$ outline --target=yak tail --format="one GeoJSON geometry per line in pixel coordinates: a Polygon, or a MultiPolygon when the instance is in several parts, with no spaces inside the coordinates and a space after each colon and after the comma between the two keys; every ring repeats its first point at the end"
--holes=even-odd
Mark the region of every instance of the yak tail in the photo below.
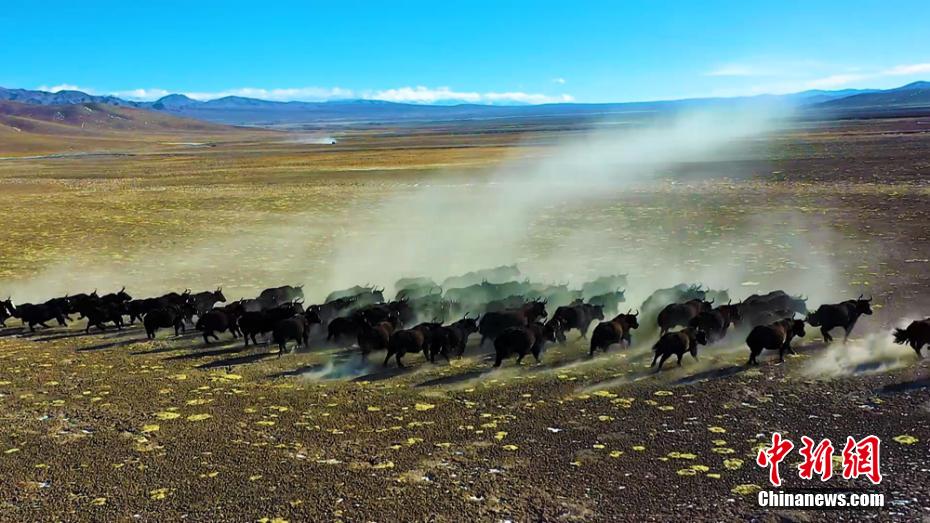
{"type": "Polygon", "coordinates": [[[898,328],[894,330],[894,343],[899,344],[906,344],[908,341],[908,335],[906,330],[898,328]]]}

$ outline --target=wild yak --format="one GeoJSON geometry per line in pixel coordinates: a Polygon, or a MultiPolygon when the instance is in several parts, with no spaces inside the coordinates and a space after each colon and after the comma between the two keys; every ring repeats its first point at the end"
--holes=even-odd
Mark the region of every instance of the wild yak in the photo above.
{"type": "Polygon", "coordinates": [[[652,349],[655,354],[651,366],[655,366],[658,360],[658,367],[655,372],[660,371],[663,364],[671,355],[676,355],[678,365],[681,366],[682,358],[684,354],[690,352],[694,359],[698,360],[697,351],[699,345],[707,345],[707,339],[705,333],[692,327],[688,327],[679,331],[667,333],[661,336],[652,349]]]}
{"type": "Polygon", "coordinates": [[[383,289],[379,289],[369,286],[355,286],[350,288],[332,292],[326,298],[323,302],[329,302],[337,300],[341,298],[354,298],[355,306],[362,307],[368,305],[382,303],[385,301],[383,293],[383,289]]]}
{"type": "Polygon", "coordinates": [[[395,330],[395,325],[387,321],[383,321],[372,325],[364,322],[360,322],[357,338],[358,344],[363,356],[377,350],[384,350],[388,349],[390,340],[395,330]]]}
{"type": "MultiPolygon", "coordinates": [[[[125,286],[120,291],[104,295],[99,298],[101,302],[107,303],[111,303],[124,304],[133,300],[132,296],[125,292],[125,286]]],[[[96,294],[96,291],[93,293],[96,294]]]]}
{"type": "Polygon", "coordinates": [[[196,313],[198,317],[202,316],[215,306],[216,303],[226,303],[226,298],[222,291],[222,286],[213,291],[205,291],[191,295],[191,297],[196,313]]]}
{"type": "Polygon", "coordinates": [[[10,296],[6,300],[0,301],[0,327],[6,327],[5,322],[8,319],[14,316],[15,312],[15,307],[10,296]]]}
{"type": "Polygon", "coordinates": [[[279,346],[278,357],[286,351],[286,343],[292,340],[296,342],[298,347],[302,346],[309,347],[309,336],[311,321],[312,319],[319,320],[318,316],[314,314],[308,317],[305,313],[278,321],[273,330],[273,341],[279,346]]]}
{"type": "Polygon", "coordinates": [[[465,287],[483,282],[499,283],[517,279],[522,275],[519,270],[514,264],[509,266],[501,266],[494,268],[469,272],[463,275],[446,278],[442,283],[441,286],[448,289],[465,287]]]}
{"type": "Polygon", "coordinates": [[[481,319],[479,326],[479,332],[482,337],[480,345],[484,346],[486,340],[493,340],[505,330],[512,327],[524,327],[537,321],[538,319],[547,317],[548,314],[545,309],[546,302],[542,301],[535,301],[523,305],[519,308],[485,314],[481,319]]]}
{"type": "Polygon", "coordinates": [[[930,344],[930,318],[914,321],[905,329],[895,329],[894,334],[894,342],[898,344],[909,344],[920,358],[921,350],[925,345],[930,344]]]}
{"type": "Polygon", "coordinates": [[[872,315],[872,310],[870,304],[873,298],[864,299],[862,294],[855,300],[848,300],[838,304],[828,304],[822,305],[813,313],[807,316],[807,323],[815,327],[819,327],[826,344],[834,340],[828,331],[841,326],[845,331],[844,342],[848,340],[849,335],[861,315],[872,315]]]}
{"type": "Polygon", "coordinates": [[[91,326],[95,326],[101,331],[105,330],[105,323],[109,322],[113,323],[117,330],[122,330],[123,324],[123,320],[122,316],[126,313],[126,308],[125,301],[115,301],[111,298],[109,302],[101,298],[96,300],[88,300],[78,306],[78,311],[82,317],[87,318],[87,324],[85,329],[85,333],[89,333],[91,326]]]}
{"type": "Polygon", "coordinates": [[[328,326],[330,321],[348,311],[355,301],[355,297],[345,297],[330,301],[320,305],[311,305],[308,309],[316,312],[320,318],[323,326],[328,326]]]}
{"type": "MultiPolygon", "coordinates": [[[[181,306],[175,305],[168,305],[161,308],[149,311],[144,317],[142,321],[148,339],[155,339],[158,328],[167,328],[174,327],[176,336],[186,331],[184,320],[186,315],[181,306]]],[[[191,307],[189,304],[185,307],[191,307]]]]}
{"type": "Polygon", "coordinates": [[[331,320],[327,327],[327,340],[338,344],[342,338],[356,339],[358,335],[363,320],[355,316],[349,317],[338,317],[331,320]]]}
{"type": "Polygon", "coordinates": [[[595,305],[581,303],[577,303],[572,305],[558,307],[552,317],[552,319],[560,322],[559,341],[565,343],[565,333],[571,330],[578,330],[583,338],[587,338],[587,333],[592,322],[604,319],[603,307],[595,305]]]}
{"type": "Polygon", "coordinates": [[[673,303],[669,304],[660,311],[657,318],[657,324],[660,330],[660,335],[664,335],[672,328],[678,326],[688,326],[691,320],[702,312],[708,312],[712,310],[713,301],[705,301],[698,299],[694,299],[683,303],[673,303]]]}
{"type": "Polygon", "coordinates": [[[750,350],[750,355],[747,365],[758,365],[757,357],[764,350],[779,350],[779,361],[783,363],[785,351],[796,354],[790,344],[794,337],[805,337],[804,320],[787,318],[764,326],[755,326],[746,338],[746,343],[750,350]]]}
{"type": "Polygon", "coordinates": [[[614,314],[618,312],[620,308],[620,304],[625,302],[625,292],[619,289],[613,292],[610,292],[593,296],[587,299],[587,303],[593,305],[597,305],[602,307],[604,311],[610,314],[614,314]]]}
{"type": "Polygon", "coordinates": [[[303,286],[294,286],[287,285],[279,287],[266,289],[262,291],[257,299],[262,305],[263,308],[271,308],[280,304],[304,298],[303,290],[303,286]]]}
{"type": "Polygon", "coordinates": [[[369,305],[353,312],[352,315],[356,316],[371,325],[383,321],[390,321],[396,323],[396,326],[401,326],[409,324],[414,320],[415,314],[409,303],[405,300],[399,300],[386,303],[376,304],[369,305]]]}
{"type": "Polygon", "coordinates": [[[625,314],[619,314],[609,321],[599,323],[595,328],[591,338],[589,356],[593,356],[595,350],[600,349],[606,352],[611,345],[623,342],[629,347],[631,340],[631,330],[639,328],[638,318],[639,312],[633,313],[629,311],[625,314]]]}
{"type": "Polygon", "coordinates": [[[793,297],[780,290],[776,290],[763,295],[752,295],[738,305],[741,318],[740,323],[753,327],[760,325],[768,325],[782,319],[793,318],[795,314],[805,315],[809,313],[806,304],[806,298],[800,297],[793,297]]]}
{"type": "Polygon", "coordinates": [[[213,309],[207,312],[202,316],[198,318],[195,328],[203,332],[203,337],[205,344],[209,344],[211,337],[219,342],[218,332],[228,331],[236,339],[241,330],[237,327],[240,316],[245,313],[240,303],[234,303],[222,308],[213,309]]]}
{"type": "Polygon", "coordinates": [[[729,304],[720,306],[710,311],[702,311],[689,322],[689,326],[694,327],[702,331],[707,335],[708,343],[712,343],[725,337],[731,324],[736,324],[741,320],[740,306],[729,304]]]}
{"type": "Polygon", "coordinates": [[[425,356],[429,355],[435,331],[443,326],[438,323],[422,323],[414,327],[396,331],[391,335],[386,356],[383,365],[387,366],[391,357],[395,355],[398,367],[403,368],[402,358],[405,354],[409,353],[413,354],[423,352],[425,356]]]}
{"type": "Polygon", "coordinates": [[[603,276],[599,277],[594,280],[587,282],[582,285],[582,292],[585,298],[591,298],[595,296],[605,295],[618,292],[622,295],[620,289],[625,288],[628,284],[628,279],[626,274],[618,274],[617,275],[603,276]]]}
{"type": "MultiPolygon", "coordinates": [[[[246,348],[251,338],[253,344],[257,344],[256,336],[272,332],[276,324],[281,321],[298,315],[302,313],[302,308],[299,304],[291,303],[287,303],[262,311],[245,311],[238,317],[238,329],[243,337],[246,348]]],[[[315,312],[314,317],[318,318],[315,312]]]]}
{"type": "Polygon", "coordinates": [[[66,326],[65,313],[63,309],[61,299],[53,299],[41,304],[22,304],[15,308],[14,316],[18,318],[22,321],[23,325],[28,327],[31,332],[35,332],[35,326],[39,325],[48,329],[47,321],[56,320],[60,326],[66,326]]]}
{"type": "Polygon", "coordinates": [[[461,357],[464,353],[467,343],[468,337],[478,330],[478,318],[467,318],[467,316],[447,326],[444,326],[434,332],[434,337],[433,342],[430,348],[430,361],[435,363],[436,356],[442,354],[448,361],[450,351],[457,357],[461,357]]]}
{"type": "Polygon", "coordinates": [[[519,308],[526,304],[530,300],[528,300],[522,296],[518,296],[514,295],[509,297],[490,301],[485,305],[484,310],[486,312],[498,312],[506,310],[519,308]]]}
{"type": "Polygon", "coordinates": [[[555,330],[538,322],[532,322],[527,325],[505,328],[494,341],[495,353],[495,360],[494,367],[500,367],[504,359],[514,355],[517,355],[517,364],[521,363],[523,358],[528,354],[532,354],[537,363],[540,361],[540,354],[546,341],[552,342],[556,341],[555,330]]]}

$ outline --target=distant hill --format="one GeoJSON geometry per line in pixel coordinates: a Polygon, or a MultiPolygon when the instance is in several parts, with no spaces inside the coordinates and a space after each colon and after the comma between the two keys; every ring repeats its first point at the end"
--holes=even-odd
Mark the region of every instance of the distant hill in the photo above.
{"type": "Polygon", "coordinates": [[[77,103],[54,105],[42,105],[5,101],[0,101],[0,125],[26,132],[37,132],[45,134],[70,134],[80,130],[86,134],[103,133],[118,131],[139,131],[162,132],[216,131],[225,129],[225,126],[167,115],[162,113],[101,103],[77,103]]]}
{"type": "Polygon", "coordinates": [[[174,116],[156,111],[99,103],[79,103],[52,105],[44,105],[5,101],[0,101],[0,158],[49,154],[132,151],[163,147],[185,147],[191,144],[207,144],[233,140],[252,139],[275,131],[249,130],[174,116]]]}
{"type": "Polygon", "coordinates": [[[873,108],[905,108],[909,107],[922,108],[930,107],[930,82],[924,81],[918,81],[896,88],[859,94],[819,103],[818,107],[828,109],[873,108]]]}
{"type": "Polygon", "coordinates": [[[195,100],[183,94],[171,94],[153,102],[126,101],[112,96],[98,96],[76,91],[61,91],[54,93],[21,89],[0,89],[0,100],[43,106],[86,104],[149,110],[165,115],[224,124],[261,126],[276,125],[317,124],[380,123],[423,121],[443,121],[496,118],[563,117],[601,117],[605,115],[653,113],[700,107],[729,107],[744,104],[783,104],[803,108],[806,114],[845,114],[861,108],[925,108],[930,112],[930,90],[928,82],[917,82],[896,89],[884,90],[814,90],[782,95],[762,95],[750,97],[713,98],[627,103],[515,105],[511,106],[467,104],[444,105],[408,104],[369,100],[347,100],[323,102],[281,102],[234,96],[205,101],[195,100]]]}

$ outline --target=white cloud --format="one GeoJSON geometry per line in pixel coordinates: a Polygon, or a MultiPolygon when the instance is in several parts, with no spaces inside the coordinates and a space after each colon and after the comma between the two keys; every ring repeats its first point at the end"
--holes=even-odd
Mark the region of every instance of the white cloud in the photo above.
{"type": "Polygon", "coordinates": [[[69,84],[50,86],[40,86],[40,90],[55,92],[62,90],[77,90],[92,94],[106,94],[133,101],[153,101],[173,93],[183,94],[193,99],[204,101],[230,96],[245,97],[273,101],[322,101],[341,100],[357,98],[405,103],[425,104],[463,102],[468,103],[501,104],[515,103],[526,104],[536,104],[566,102],[574,102],[574,97],[568,94],[551,95],[516,91],[493,92],[459,91],[446,87],[431,88],[423,86],[397,88],[381,90],[369,90],[358,92],[346,88],[338,87],[260,88],[246,87],[215,91],[176,91],[160,88],[141,88],[111,91],[101,91],[69,84]]]}
{"type": "Polygon", "coordinates": [[[821,89],[828,89],[846,86],[858,82],[903,76],[912,76],[930,73],[930,63],[916,63],[914,64],[903,64],[880,70],[874,70],[869,72],[838,74],[812,80],[807,83],[808,88],[821,89]]]}
{"type": "Polygon", "coordinates": [[[54,93],[61,91],[80,91],[84,92],[88,94],[94,94],[93,89],[84,88],[76,85],[66,83],[52,86],[47,86],[43,85],[38,87],[37,90],[44,91],[54,93]]]}
{"type": "Polygon", "coordinates": [[[273,101],[320,101],[353,98],[355,93],[351,90],[338,87],[325,88],[321,87],[279,88],[269,89],[244,87],[215,92],[188,92],[182,93],[196,100],[207,100],[231,96],[238,96],[273,101]]]}
{"type": "Polygon", "coordinates": [[[430,88],[423,86],[409,87],[404,87],[366,93],[362,98],[403,103],[421,103],[425,104],[445,102],[490,103],[519,103],[536,104],[560,102],[570,102],[575,99],[570,95],[564,94],[553,96],[533,93],[515,92],[492,92],[456,91],[446,87],[430,88]]]}
{"type": "Polygon", "coordinates": [[[767,76],[773,74],[769,71],[763,70],[755,67],[737,64],[733,64],[731,65],[725,65],[704,73],[705,76],[736,77],[767,76]]]}
{"type": "Polygon", "coordinates": [[[917,64],[899,65],[886,70],[881,74],[888,76],[897,76],[921,74],[930,73],[930,63],[919,63],[917,64]]]}
{"type": "Polygon", "coordinates": [[[557,77],[552,80],[554,84],[555,83],[560,85],[564,85],[566,82],[566,80],[565,79],[561,77],[557,77]]]}
{"type": "Polygon", "coordinates": [[[125,91],[117,91],[109,93],[114,96],[135,101],[149,101],[157,99],[172,93],[164,89],[150,89],[141,88],[125,91]]]}

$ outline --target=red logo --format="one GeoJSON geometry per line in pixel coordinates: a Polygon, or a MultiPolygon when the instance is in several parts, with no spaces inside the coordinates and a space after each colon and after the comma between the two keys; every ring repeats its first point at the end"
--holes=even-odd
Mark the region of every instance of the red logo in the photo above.
{"type": "Polygon", "coordinates": [[[882,479],[879,466],[880,456],[880,440],[877,436],[871,435],[857,441],[849,436],[842,453],[843,459],[843,479],[853,479],[863,475],[874,484],[879,484],[882,479]]]}
{"type": "Polygon", "coordinates": [[[779,464],[795,446],[790,440],[782,439],[781,434],[776,432],[772,436],[772,444],[770,448],[760,450],[757,457],[757,464],[761,467],[770,467],[770,482],[775,486],[781,486],[781,479],[779,473],[779,464]]]}
{"type": "MultiPolygon", "coordinates": [[[[883,479],[880,470],[880,438],[870,435],[858,440],[848,437],[842,452],[842,478],[847,479],[856,479],[863,476],[876,485],[883,479]]],[[[802,446],[798,451],[804,459],[798,467],[798,474],[801,479],[810,480],[817,474],[822,482],[829,480],[833,475],[833,457],[835,449],[831,441],[825,438],[815,445],[815,441],[807,436],[801,436],[802,446]]],[[[758,453],[756,461],[759,467],[769,468],[769,481],[774,486],[780,486],[782,482],[779,469],[779,465],[795,447],[794,443],[776,431],[772,435],[771,446],[762,448],[758,453]]]]}

